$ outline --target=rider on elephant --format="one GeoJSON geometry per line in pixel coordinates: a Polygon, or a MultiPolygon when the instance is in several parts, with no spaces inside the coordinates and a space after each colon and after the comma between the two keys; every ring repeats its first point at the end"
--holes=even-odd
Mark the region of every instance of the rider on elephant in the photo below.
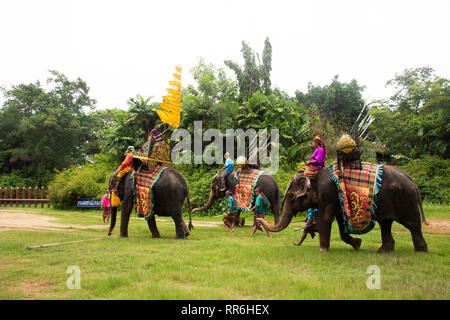
{"type": "Polygon", "coordinates": [[[223,173],[220,176],[220,191],[224,191],[226,188],[225,181],[225,177],[233,172],[234,161],[232,159],[229,152],[226,152],[224,156],[224,157],[226,160],[224,166],[218,171],[222,171],[223,169],[223,173]]]}
{"type": "Polygon", "coordinates": [[[325,165],[326,156],[327,152],[322,137],[318,134],[312,141],[313,146],[315,149],[312,156],[307,164],[308,166],[305,168],[299,169],[298,172],[311,179],[312,179],[316,176],[320,169],[322,169],[325,165]]]}
{"type": "Polygon", "coordinates": [[[116,171],[117,177],[116,175],[116,180],[114,188],[112,191],[117,193],[117,189],[120,183],[122,177],[126,175],[129,172],[133,170],[133,155],[134,147],[130,145],[127,149],[128,154],[127,155],[125,159],[116,171]]]}
{"type": "Polygon", "coordinates": [[[151,134],[148,140],[150,140],[149,154],[148,157],[150,157],[153,150],[153,145],[154,147],[155,142],[162,140],[161,139],[160,135],[157,129],[155,128],[151,130],[151,134]]]}

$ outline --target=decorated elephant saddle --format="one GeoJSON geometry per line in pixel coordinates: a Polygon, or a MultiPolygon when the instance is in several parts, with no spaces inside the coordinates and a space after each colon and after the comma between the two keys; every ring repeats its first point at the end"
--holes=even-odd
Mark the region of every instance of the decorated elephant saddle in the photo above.
{"type": "Polygon", "coordinates": [[[133,158],[141,161],[143,170],[152,171],[160,164],[171,164],[171,151],[170,147],[164,140],[160,140],[150,139],[145,142],[138,151],[133,153],[133,158]]]}
{"type": "Polygon", "coordinates": [[[238,170],[235,174],[235,178],[237,183],[234,196],[236,200],[238,209],[242,210],[247,211],[251,208],[252,203],[254,202],[255,190],[259,177],[265,172],[257,169],[249,168],[245,167],[238,170]]]}
{"type": "Polygon", "coordinates": [[[361,169],[357,169],[353,167],[342,167],[336,162],[328,167],[329,172],[338,189],[339,198],[343,214],[345,231],[346,233],[357,234],[364,234],[370,231],[375,226],[376,216],[375,216],[377,205],[376,206],[377,195],[381,186],[384,165],[379,165],[366,162],[361,162],[361,169]]]}
{"type": "Polygon", "coordinates": [[[151,171],[141,169],[137,171],[133,171],[132,178],[132,183],[135,202],[135,209],[139,217],[143,217],[147,220],[152,218],[155,214],[154,209],[154,187],[161,175],[167,168],[162,166],[157,166],[151,171]]]}

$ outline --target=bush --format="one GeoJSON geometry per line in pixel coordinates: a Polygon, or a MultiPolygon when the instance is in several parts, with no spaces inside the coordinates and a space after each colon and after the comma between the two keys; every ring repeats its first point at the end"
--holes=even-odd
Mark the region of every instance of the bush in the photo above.
{"type": "Polygon", "coordinates": [[[418,186],[422,199],[430,203],[450,204],[450,160],[443,160],[435,156],[429,156],[420,159],[416,159],[401,167],[400,168],[408,173],[416,182],[418,186]]]}
{"type": "Polygon", "coordinates": [[[78,198],[85,198],[98,199],[102,197],[107,187],[110,174],[115,170],[109,165],[100,161],[97,162],[86,164],[80,167],[72,167],[61,172],[59,172],[49,186],[51,190],[50,195],[50,199],[54,207],[60,209],[75,208],[78,198]]]}

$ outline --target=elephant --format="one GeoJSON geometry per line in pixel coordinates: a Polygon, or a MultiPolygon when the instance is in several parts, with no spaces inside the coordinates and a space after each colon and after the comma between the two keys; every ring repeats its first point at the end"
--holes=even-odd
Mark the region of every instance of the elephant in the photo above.
{"type": "MultiPolygon", "coordinates": [[[[326,166],[320,170],[315,179],[310,180],[301,173],[297,173],[292,177],[286,190],[282,205],[282,217],[278,224],[271,226],[264,221],[260,221],[265,228],[271,232],[279,232],[287,227],[296,213],[311,208],[319,208],[319,213],[317,219],[320,243],[320,251],[329,251],[332,221],[336,218],[339,228],[341,239],[358,251],[363,240],[351,237],[349,233],[344,233],[344,219],[339,201],[338,190],[326,166]]],[[[383,176],[381,186],[377,198],[376,221],[380,224],[382,243],[379,252],[393,251],[395,244],[391,231],[393,221],[400,223],[411,232],[413,244],[416,251],[428,252],[427,245],[423,237],[421,229],[421,216],[423,223],[428,224],[423,213],[422,203],[417,186],[412,178],[405,172],[392,166],[384,165],[383,176]]]]}
{"type": "MultiPolygon", "coordinates": [[[[189,235],[189,231],[193,228],[188,185],[183,175],[173,168],[168,168],[162,172],[160,177],[154,186],[153,198],[155,204],[153,209],[155,213],[160,216],[171,216],[175,224],[176,234],[176,239],[184,239],[189,235]],[[189,230],[188,229],[182,217],[182,208],[186,197],[189,208],[189,230]]],[[[117,190],[120,199],[122,203],[122,207],[120,231],[120,237],[128,237],[128,226],[130,217],[133,207],[133,201],[132,186],[130,176],[132,172],[128,172],[121,180],[117,190]]],[[[150,219],[146,221],[153,238],[160,238],[160,234],[158,230],[154,216],[150,219]]],[[[110,227],[108,233],[108,237],[112,234],[116,221],[117,207],[112,207],[111,212],[110,227]]],[[[116,177],[115,172],[111,174],[108,186],[109,190],[113,189],[116,177]]]]}
{"type": "MultiPolygon", "coordinates": [[[[266,196],[269,201],[271,210],[276,224],[279,220],[280,210],[279,202],[280,200],[280,191],[277,183],[273,177],[269,175],[262,174],[258,180],[257,185],[260,189],[266,196]]],[[[209,199],[207,203],[204,207],[198,208],[193,209],[193,213],[195,212],[208,210],[213,204],[215,200],[225,197],[227,189],[234,193],[237,182],[233,174],[228,174],[225,178],[225,182],[226,190],[222,191],[220,189],[220,172],[214,178],[211,184],[209,199]]],[[[239,215],[235,218],[239,219],[239,215]]]]}

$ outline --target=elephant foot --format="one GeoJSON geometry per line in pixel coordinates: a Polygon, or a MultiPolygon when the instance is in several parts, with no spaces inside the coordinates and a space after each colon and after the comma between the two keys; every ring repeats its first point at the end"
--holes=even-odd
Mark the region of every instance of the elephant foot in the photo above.
{"type": "Polygon", "coordinates": [[[394,251],[394,247],[381,246],[377,251],[378,252],[390,252],[394,251]]]}
{"type": "Polygon", "coordinates": [[[352,246],[354,249],[355,250],[359,250],[362,242],[362,239],[356,238],[358,239],[354,239],[352,246]]]}
{"type": "Polygon", "coordinates": [[[325,247],[320,247],[319,251],[320,249],[320,252],[328,252],[329,249],[325,247]]]}
{"type": "Polygon", "coordinates": [[[158,238],[162,237],[158,234],[156,235],[152,235],[152,238],[158,238]]]}
{"type": "Polygon", "coordinates": [[[423,246],[425,247],[415,247],[415,251],[418,252],[428,252],[427,246],[423,246]]]}
{"type": "Polygon", "coordinates": [[[120,235],[119,238],[128,238],[128,235],[120,235]]]}
{"type": "Polygon", "coordinates": [[[106,235],[111,236],[112,234],[112,232],[108,232],[108,234],[106,235]]]}
{"type": "Polygon", "coordinates": [[[379,252],[389,252],[394,251],[394,246],[383,245],[376,251],[379,252]]]}

